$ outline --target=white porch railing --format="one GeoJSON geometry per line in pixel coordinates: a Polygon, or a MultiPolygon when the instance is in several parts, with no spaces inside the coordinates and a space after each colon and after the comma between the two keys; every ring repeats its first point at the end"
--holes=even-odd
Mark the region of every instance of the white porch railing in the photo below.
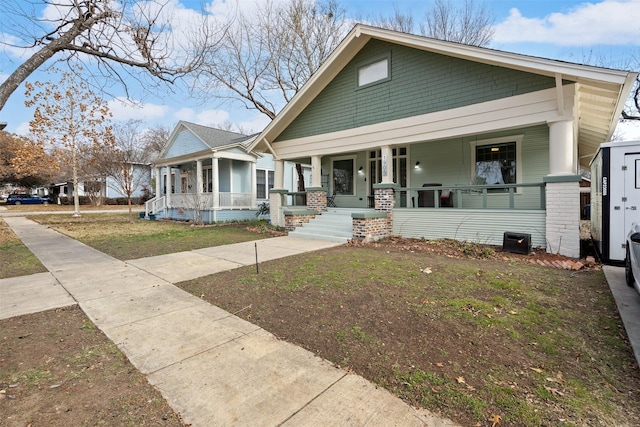
{"type": "Polygon", "coordinates": [[[253,207],[252,198],[252,193],[219,193],[219,204],[221,208],[242,209],[249,209],[253,207]]]}
{"type": "MultiPolygon", "coordinates": [[[[215,208],[232,209],[251,209],[256,207],[253,204],[253,198],[251,193],[237,193],[221,192],[219,194],[217,207],[213,202],[213,193],[185,193],[171,194],[168,207],[165,195],[160,198],[152,199],[145,204],[145,208],[148,214],[150,209],[156,208],[161,209],[166,207],[205,210],[210,210],[215,208]],[[162,203],[150,204],[156,200],[162,200],[162,203]]],[[[152,212],[157,212],[157,210],[152,210],[152,212]]]]}
{"type": "Polygon", "coordinates": [[[149,213],[156,213],[165,209],[166,207],[166,196],[161,196],[159,197],[155,197],[145,202],[145,216],[149,215],[149,213]]]}

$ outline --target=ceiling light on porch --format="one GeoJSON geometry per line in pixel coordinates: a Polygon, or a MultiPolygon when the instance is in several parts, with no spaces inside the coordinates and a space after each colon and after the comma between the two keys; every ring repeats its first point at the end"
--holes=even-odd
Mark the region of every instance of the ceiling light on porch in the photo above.
{"type": "Polygon", "coordinates": [[[500,150],[500,148],[498,147],[492,147],[491,150],[492,152],[496,152],[500,150]]]}

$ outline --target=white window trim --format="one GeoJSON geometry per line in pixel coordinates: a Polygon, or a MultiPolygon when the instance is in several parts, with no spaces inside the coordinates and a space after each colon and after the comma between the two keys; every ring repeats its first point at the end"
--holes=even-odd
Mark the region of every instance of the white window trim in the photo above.
{"type": "Polygon", "coordinates": [[[341,197],[349,197],[357,195],[357,172],[356,168],[357,160],[357,155],[350,155],[348,156],[331,157],[331,161],[330,180],[330,187],[331,194],[335,194],[334,183],[334,173],[333,166],[335,161],[346,160],[352,160],[352,164],[353,166],[352,170],[353,184],[353,192],[350,194],[336,194],[336,196],[341,197]]]}
{"type": "Polygon", "coordinates": [[[391,80],[391,56],[390,52],[383,55],[379,55],[366,61],[362,61],[356,65],[356,89],[361,89],[371,87],[371,86],[386,82],[391,80]],[[360,70],[365,67],[368,67],[386,60],[387,72],[385,77],[363,84],[360,83],[360,70]]]}
{"type": "MultiPolygon", "coordinates": [[[[523,134],[482,140],[469,141],[470,146],[471,162],[470,166],[471,170],[471,182],[475,180],[476,149],[478,146],[499,144],[502,143],[515,142],[516,146],[516,184],[522,183],[522,171],[523,167],[522,158],[522,143],[524,136],[523,134]]],[[[522,194],[522,188],[517,186],[516,194],[522,194]]],[[[487,195],[499,195],[503,193],[490,193],[487,195]]]]}
{"type": "MultiPolygon", "coordinates": [[[[270,196],[270,191],[269,184],[271,183],[269,179],[269,172],[274,172],[274,170],[272,169],[266,168],[262,167],[264,168],[256,168],[256,194],[257,192],[257,172],[260,171],[264,171],[265,175],[265,189],[266,197],[264,198],[258,198],[258,200],[263,201],[268,201],[270,196]]],[[[275,182],[275,177],[274,180],[275,182]]]]}

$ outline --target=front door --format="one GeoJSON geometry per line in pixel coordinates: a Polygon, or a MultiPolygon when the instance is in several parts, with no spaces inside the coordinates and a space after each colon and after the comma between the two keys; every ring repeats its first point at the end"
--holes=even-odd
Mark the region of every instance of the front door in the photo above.
{"type": "MultiPolygon", "coordinates": [[[[407,147],[398,147],[392,149],[393,165],[393,181],[401,187],[408,187],[408,151],[407,147]]],[[[381,182],[382,176],[381,150],[373,150],[369,152],[369,184],[368,188],[370,200],[373,198],[374,192],[373,185],[381,182]]],[[[406,191],[402,191],[400,198],[400,207],[406,207],[406,191]]],[[[373,207],[371,201],[368,207],[373,207]]]]}

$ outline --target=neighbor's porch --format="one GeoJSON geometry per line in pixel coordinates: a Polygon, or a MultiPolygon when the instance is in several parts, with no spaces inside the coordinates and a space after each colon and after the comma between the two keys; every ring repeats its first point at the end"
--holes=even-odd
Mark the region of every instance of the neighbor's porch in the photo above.
{"type": "MultiPolygon", "coordinates": [[[[156,165],[154,173],[156,196],[145,204],[145,214],[153,213],[166,218],[200,220],[206,222],[234,219],[245,219],[254,215],[257,208],[260,186],[258,181],[255,157],[245,154],[216,152],[212,157],[189,159],[165,165],[156,165]],[[239,212],[230,213],[227,211],[252,211],[243,213],[239,212]]],[[[266,200],[266,193],[261,197],[266,200]]]]}

